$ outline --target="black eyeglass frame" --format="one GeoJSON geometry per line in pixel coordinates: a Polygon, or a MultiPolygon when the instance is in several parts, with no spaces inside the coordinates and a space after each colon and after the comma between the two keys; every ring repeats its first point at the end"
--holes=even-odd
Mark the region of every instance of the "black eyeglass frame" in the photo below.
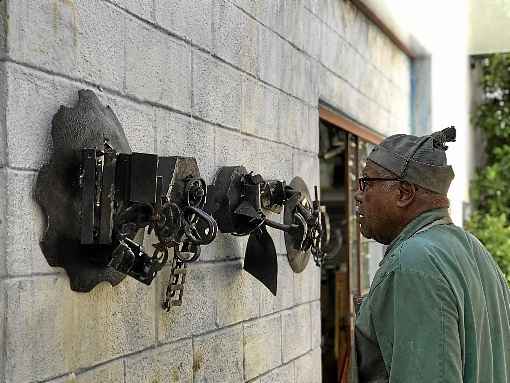
{"type": "Polygon", "coordinates": [[[358,178],[358,183],[359,189],[361,192],[365,192],[366,188],[367,188],[368,182],[377,181],[401,181],[401,179],[399,178],[390,178],[370,177],[365,177],[367,176],[358,178]]]}

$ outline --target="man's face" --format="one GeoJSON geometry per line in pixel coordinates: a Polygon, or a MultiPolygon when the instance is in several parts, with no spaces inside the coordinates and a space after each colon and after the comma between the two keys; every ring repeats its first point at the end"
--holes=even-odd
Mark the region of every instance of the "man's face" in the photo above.
{"type": "MultiPolygon", "coordinates": [[[[398,213],[395,204],[395,197],[398,190],[395,184],[399,181],[368,181],[364,191],[359,190],[355,193],[355,197],[361,233],[367,238],[371,238],[383,244],[389,244],[395,238],[396,221],[398,213]]],[[[363,171],[361,176],[373,178],[394,178],[391,175],[384,171],[376,165],[368,162],[363,171]]]]}

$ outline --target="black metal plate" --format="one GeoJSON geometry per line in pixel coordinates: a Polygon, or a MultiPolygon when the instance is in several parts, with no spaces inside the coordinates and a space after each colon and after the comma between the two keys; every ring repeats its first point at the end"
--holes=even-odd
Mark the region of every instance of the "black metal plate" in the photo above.
{"type": "Polygon", "coordinates": [[[274,243],[265,226],[263,226],[250,234],[247,245],[244,263],[244,269],[258,280],[271,291],[272,294],[276,296],[277,292],[277,283],[278,269],[276,249],[274,243]]]}
{"type": "Polygon", "coordinates": [[[235,214],[236,209],[238,208],[241,200],[241,177],[249,173],[244,166],[228,166],[220,168],[216,175],[212,185],[208,187],[206,210],[210,215],[212,215],[218,224],[219,230],[223,233],[234,233],[238,235],[247,235],[259,225],[259,221],[251,223],[246,218],[239,214],[235,214]]]}
{"type": "Polygon", "coordinates": [[[103,106],[95,94],[89,90],[80,90],[78,104],[72,108],[61,106],[53,119],[51,132],[53,144],[53,153],[49,163],[42,167],[38,175],[34,195],[36,200],[42,208],[47,218],[47,227],[40,244],[42,250],[48,262],[52,266],[65,268],[69,276],[71,289],[75,291],[88,292],[101,282],[106,281],[115,286],[126,276],[111,268],[93,264],[90,260],[90,253],[96,253],[100,259],[112,254],[113,245],[89,246],[81,245],[81,206],[80,201],[81,197],[79,181],[81,148],[103,149],[105,140],[118,152],[132,153],[120,123],[110,107],[103,106]]]}
{"type": "MultiPolygon", "coordinates": [[[[284,224],[289,225],[293,223],[294,210],[296,209],[296,204],[300,203],[309,209],[311,209],[311,198],[307,187],[303,179],[299,177],[294,177],[289,186],[295,190],[301,192],[301,198],[287,202],[284,208],[284,224]]],[[[288,260],[292,270],[296,273],[301,273],[306,267],[310,257],[310,252],[309,250],[305,252],[298,249],[296,243],[296,239],[287,233],[284,234],[288,260]]]]}

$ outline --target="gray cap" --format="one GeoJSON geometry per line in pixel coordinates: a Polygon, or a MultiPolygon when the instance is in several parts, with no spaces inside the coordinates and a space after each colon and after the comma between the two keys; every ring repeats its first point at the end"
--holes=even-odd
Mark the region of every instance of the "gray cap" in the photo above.
{"type": "Polygon", "coordinates": [[[397,175],[401,180],[416,184],[426,189],[445,195],[447,194],[450,184],[454,177],[454,172],[451,166],[447,165],[446,153],[447,147],[445,142],[455,142],[456,131],[453,126],[426,136],[420,137],[402,134],[393,135],[385,139],[378,145],[374,148],[368,157],[369,160],[379,165],[397,175]]]}

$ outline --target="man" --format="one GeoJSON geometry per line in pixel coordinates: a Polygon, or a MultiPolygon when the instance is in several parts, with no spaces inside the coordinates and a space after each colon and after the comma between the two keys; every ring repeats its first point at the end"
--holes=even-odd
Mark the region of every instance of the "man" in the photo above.
{"type": "Polygon", "coordinates": [[[449,128],[428,136],[395,135],[387,138],[371,152],[360,181],[360,189],[356,195],[361,231],[365,237],[372,238],[388,246],[371,286],[359,309],[356,324],[356,357],[360,383],[510,383],[510,292],[506,280],[488,252],[476,238],[451,222],[448,213],[447,191],[454,176],[452,168],[446,162],[446,142],[455,141],[455,128],[449,128]]]}

